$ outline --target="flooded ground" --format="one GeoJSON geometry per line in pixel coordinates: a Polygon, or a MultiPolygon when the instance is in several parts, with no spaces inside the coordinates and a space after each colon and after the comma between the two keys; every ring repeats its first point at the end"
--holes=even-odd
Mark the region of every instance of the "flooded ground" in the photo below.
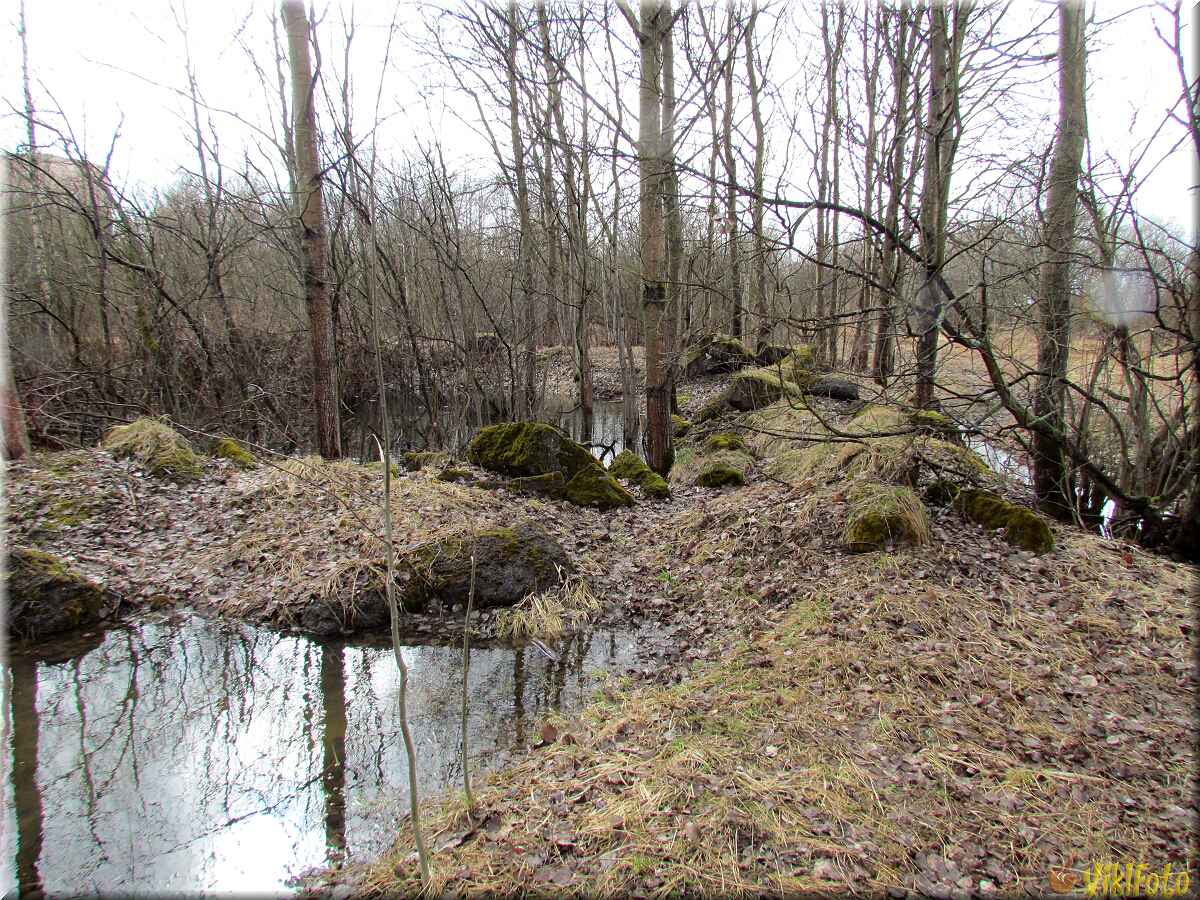
{"type": "MultiPolygon", "coordinates": [[[[179,616],[152,618],[49,649],[49,661],[13,655],[5,674],[8,699],[4,726],[5,858],[0,890],[22,894],[130,891],[284,892],[289,879],[310,867],[336,863],[350,853],[371,855],[386,848],[407,805],[407,768],[397,717],[398,673],[390,649],[323,643],[244,625],[179,616]]],[[[551,710],[576,710],[589,698],[597,671],[621,667],[634,658],[637,634],[598,631],[567,640],[555,662],[533,647],[495,647],[472,650],[469,733],[473,767],[502,762],[507,750],[533,742],[538,719],[551,710]]],[[[411,671],[409,711],[419,758],[419,782],[425,796],[461,785],[460,725],[461,647],[412,645],[404,650],[411,671]]]]}

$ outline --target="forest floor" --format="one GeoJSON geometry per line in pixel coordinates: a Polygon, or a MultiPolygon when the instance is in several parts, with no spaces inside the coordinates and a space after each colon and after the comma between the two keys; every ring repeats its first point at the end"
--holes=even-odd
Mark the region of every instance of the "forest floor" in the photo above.
{"type": "MultiPolygon", "coordinates": [[[[1194,755],[1196,569],[1055,523],[1056,549],[1039,557],[1014,548],[950,510],[934,511],[932,541],[924,547],[854,554],[838,541],[848,502],[835,484],[824,491],[771,479],[757,463],[744,487],[711,490],[672,482],[673,499],[606,513],[547,500],[435,481],[431,472],[404,473],[396,480],[399,541],[458,523],[533,517],[560,540],[605,606],[605,623],[652,617],[664,624],[635,671],[611,677],[580,717],[547,721],[538,744],[507,767],[481,776],[469,814],[460,797],[427,798],[422,817],[437,889],[457,892],[631,895],[915,891],[942,897],[1081,889],[1096,863],[1146,863],[1148,872],[1179,871],[1196,858],[1194,755]]],[[[371,556],[362,534],[378,525],[357,480],[380,475],[346,463],[322,470],[322,491],[276,465],[244,470],[214,459],[190,485],[162,482],[100,451],[73,451],[12,466],[6,481],[10,538],[55,552],[142,605],[206,602],[216,612],[245,615],[302,584],[336,590],[362,570],[344,562],[371,556]]],[[[415,892],[420,880],[406,824],[391,854],[328,874],[321,885],[364,896],[415,892]]],[[[685,386],[686,415],[698,409],[718,386],[712,379],[685,386]]]]}

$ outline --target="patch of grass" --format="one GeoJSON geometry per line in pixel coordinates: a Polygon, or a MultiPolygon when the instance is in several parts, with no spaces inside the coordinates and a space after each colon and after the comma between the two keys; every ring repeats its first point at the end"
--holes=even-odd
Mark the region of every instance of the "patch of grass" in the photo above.
{"type": "Polygon", "coordinates": [[[584,579],[578,576],[572,576],[563,580],[558,587],[529,596],[516,605],[500,612],[496,622],[496,631],[501,638],[517,640],[533,637],[552,640],[592,618],[602,607],[601,602],[590,589],[584,579]]]}

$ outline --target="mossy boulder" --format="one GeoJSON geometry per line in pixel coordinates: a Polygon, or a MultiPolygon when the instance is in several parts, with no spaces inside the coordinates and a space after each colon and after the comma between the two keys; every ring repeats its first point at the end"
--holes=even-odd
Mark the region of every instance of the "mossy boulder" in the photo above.
{"type": "Polygon", "coordinates": [[[848,495],[849,513],[843,533],[843,541],[852,552],[864,552],[899,545],[921,545],[929,542],[931,534],[929,517],[919,498],[909,487],[866,482],[855,486],[848,495]]]}
{"type": "Polygon", "coordinates": [[[730,384],[723,396],[725,405],[733,409],[743,412],[757,410],[784,398],[798,399],[802,392],[796,384],[783,378],[768,368],[758,368],[736,372],[731,378],[730,384]]]}
{"type": "Polygon", "coordinates": [[[563,498],[574,505],[594,508],[605,510],[634,505],[634,499],[616,479],[602,470],[581,469],[568,481],[563,491],[563,498]]]}
{"type": "Polygon", "coordinates": [[[101,448],[110,452],[117,458],[127,458],[135,460],[150,474],[179,481],[191,481],[201,476],[203,462],[184,438],[168,425],[159,420],[147,417],[141,417],[126,425],[112,427],[99,442],[101,448]]]}
{"type": "Polygon", "coordinates": [[[672,414],[671,417],[673,436],[677,438],[681,438],[687,435],[691,427],[691,423],[686,419],[678,415],[672,414]]]}
{"type": "Polygon", "coordinates": [[[470,482],[474,480],[472,473],[465,469],[452,467],[448,467],[441,470],[436,477],[438,481],[451,483],[470,482]]]}
{"type": "Polygon", "coordinates": [[[10,553],[7,569],[8,614],[7,625],[9,634],[16,640],[37,640],[47,636],[95,624],[110,615],[120,603],[117,596],[74,571],[62,560],[50,554],[26,548],[14,548],[10,553]]]}
{"type": "Polygon", "coordinates": [[[777,371],[785,379],[803,389],[807,387],[819,377],[819,373],[814,350],[810,345],[802,344],[793,348],[791,353],[769,368],[777,371]]]}
{"type": "Polygon", "coordinates": [[[222,437],[214,442],[211,452],[211,456],[228,460],[236,467],[242,469],[252,468],[255,464],[255,458],[238,441],[229,437],[222,437]]]}
{"type": "Polygon", "coordinates": [[[703,446],[705,450],[712,451],[732,450],[748,452],[745,441],[740,434],[733,432],[717,432],[706,438],[703,446]]]}
{"type": "Polygon", "coordinates": [[[533,521],[523,521],[512,527],[487,528],[438,538],[423,544],[410,553],[405,561],[409,576],[401,598],[406,609],[417,610],[436,605],[443,607],[466,603],[470,589],[471,558],[474,554],[476,571],[474,606],[479,609],[511,606],[530,594],[557,586],[574,569],[564,549],[547,531],[533,521]]]}
{"type": "Polygon", "coordinates": [[[1035,553],[1043,553],[1054,549],[1054,535],[1047,522],[1031,510],[1008,501],[994,492],[978,489],[967,489],[959,492],[954,502],[957,509],[967,518],[989,529],[1003,528],[1003,539],[1010,544],[1035,553]]]}
{"type": "Polygon", "coordinates": [[[541,475],[521,477],[510,479],[505,485],[508,489],[522,492],[533,493],[556,498],[562,497],[566,484],[566,480],[561,472],[555,471],[541,475]]]}
{"type": "Polygon", "coordinates": [[[409,451],[403,453],[401,458],[406,468],[411,471],[419,471],[429,468],[445,466],[449,459],[448,454],[442,451],[409,451]]]}
{"type": "Polygon", "coordinates": [[[941,412],[925,409],[918,409],[909,413],[908,417],[911,424],[918,432],[931,435],[950,442],[962,443],[962,438],[960,430],[953,420],[941,412]]]}
{"type": "Polygon", "coordinates": [[[688,348],[683,357],[682,366],[685,376],[691,378],[705,375],[726,374],[755,364],[755,356],[742,341],[729,335],[714,333],[706,336],[688,348]]]}
{"type": "Polygon", "coordinates": [[[927,486],[922,495],[924,502],[933,506],[949,506],[955,501],[961,490],[960,486],[949,480],[943,479],[937,479],[927,486]]]}
{"type": "Polygon", "coordinates": [[[625,449],[613,461],[608,470],[610,475],[639,487],[646,496],[657,499],[665,499],[671,495],[665,478],[652,471],[643,460],[631,451],[625,449]]]}
{"type": "Polygon", "coordinates": [[[558,471],[568,480],[583,470],[593,470],[603,474],[603,470],[599,463],[586,448],[571,439],[561,430],[545,423],[530,422],[500,424],[483,428],[472,439],[468,448],[468,458],[472,463],[501,474],[521,477],[542,475],[558,471]]]}
{"type": "Polygon", "coordinates": [[[724,450],[709,454],[702,458],[695,481],[698,486],[709,487],[739,486],[745,483],[746,477],[753,462],[752,457],[744,451],[732,450],[724,450]]]}

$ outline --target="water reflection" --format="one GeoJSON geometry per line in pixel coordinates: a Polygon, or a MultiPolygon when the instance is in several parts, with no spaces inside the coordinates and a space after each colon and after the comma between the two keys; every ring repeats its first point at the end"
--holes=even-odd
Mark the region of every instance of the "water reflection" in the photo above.
{"type": "Polygon", "coordinates": [[[558,425],[577,441],[591,445],[593,454],[607,464],[628,445],[639,453],[640,436],[644,430],[644,416],[627,430],[623,401],[597,401],[593,408],[592,422],[587,421],[580,407],[566,405],[549,409],[543,419],[558,425]]]}
{"type": "MultiPolygon", "coordinates": [[[[157,621],[109,632],[97,647],[71,660],[48,662],[12,655],[6,677],[6,790],[15,811],[16,841],[8,840],[0,888],[6,893],[121,891],[277,891],[303,869],[385,849],[407,807],[407,770],[397,717],[398,675],[389,649],[330,643],[194,618],[178,622],[157,621]]],[[[553,708],[578,707],[586,698],[592,672],[631,660],[637,635],[599,632],[575,637],[556,661],[520,648],[479,648],[472,650],[470,751],[476,768],[496,760],[498,752],[530,740],[531,723],[553,708]]],[[[412,673],[409,713],[420,758],[419,785],[427,795],[459,786],[461,649],[453,646],[411,646],[403,651],[412,673]]]]}

